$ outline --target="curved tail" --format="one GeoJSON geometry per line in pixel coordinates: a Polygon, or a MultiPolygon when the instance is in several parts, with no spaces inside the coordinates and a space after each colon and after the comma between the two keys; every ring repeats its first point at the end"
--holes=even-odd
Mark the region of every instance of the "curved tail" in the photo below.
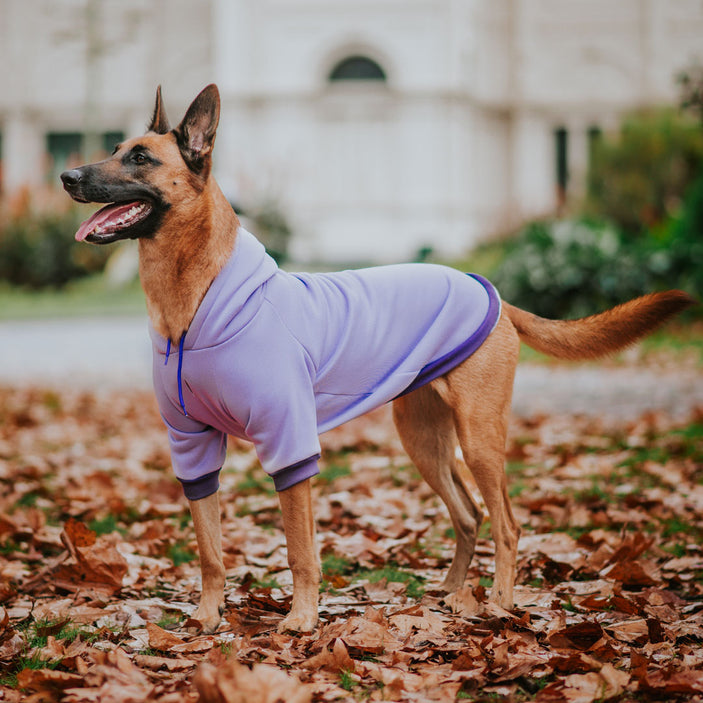
{"type": "Polygon", "coordinates": [[[679,289],[650,294],[629,301],[599,314],[576,320],[557,321],[545,319],[503,302],[503,308],[516,329],[521,340],[533,349],[560,359],[577,360],[595,359],[613,353],[626,347],[660,327],[668,320],[698,301],[679,289]]]}

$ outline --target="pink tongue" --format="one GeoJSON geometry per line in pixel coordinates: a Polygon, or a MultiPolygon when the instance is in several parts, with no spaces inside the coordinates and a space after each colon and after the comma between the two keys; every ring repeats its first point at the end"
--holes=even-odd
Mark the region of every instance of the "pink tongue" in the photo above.
{"type": "Polygon", "coordinates": [[[82,242],[99,226],[106,228],[112,223],[115,229],[119,227],[121,223],[117,222],[121,216],[126,215],[132,207],[139,206],[140,202],[137,201],[128,203],[116,205],[112,204],[105,206],[92,215],[89,219],[82,223],[75,235],[76,241],[82,242]]]}

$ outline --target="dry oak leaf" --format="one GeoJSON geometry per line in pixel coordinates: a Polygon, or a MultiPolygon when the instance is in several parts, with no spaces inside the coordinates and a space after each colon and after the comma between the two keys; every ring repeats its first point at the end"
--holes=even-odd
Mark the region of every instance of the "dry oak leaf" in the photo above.
{"type": "Polygon", "coordinates": [[[141,668],[146,668],[154,671],[158,671],[162,669],[169,671],[184,671],[196,666],[196,662],[189,659],[163,657],[150,655],[136,654],[133,658],[134,663],[141,668]]]}
{"type": "Polygon", "coordinates": [[[550,634],[548,638],[549,643],[552,647],[566,649],[573,648],[582,651],[588,651],[594,645],[604,636],[604,632],[599,623],[586,621],[567,626],[550,634]]]}
{"type": "Polygon", "coordinates": [[[472,617],[477,615],[480,608],[480,604],[474,594],[473,588],[468,583],[444,598],[444,602],[449,608],[451,612],[463,617],[472,617]]]}
{"type": "Polygon", "coordinates": [[[652,673],[646,673],[643,679],[640,680],[639,686],[639,690],[650,690],[665,693],[681,693],[690,694],[703,693],[703,670],[677,670],[676,671],[664,670],[656,671],[652,673]]]}
{"type": "Polygon", "coordinates": [[[331,649],[325,648],[319,653],[309,658],[300,665],[307,669],[317,670],[322,669],[333,672],[348,671],[355,672],[355,663],[349,654],[346,646],[342,639],[335,638],[331,649]]]}
{"type": "Polygon", "coordinates": [[[625,672],[617,670],[609,663],[605,663],[599,671],[594,671],[583,674],[571,674],[549,685],[536,696],[536,703],[550,703],[554,702],[567,703],[593,703],[597,701],[607,701],[622,694],[631,677],[625,672]]]}
{"type": "Polygon", "coordinates": [[[81,685],[84,681],[83,677],[79,675],[55,670],[45,669],[24,669],[17,674],[17,682],[18,688],[32,690],[32,691],[61,690],[81,685]]]}
{"type": "Polygon", "coordinates": [[[64,530],[61,537],[65,544],[67,541],[70,552],[72,547],[88,547],[94,545],[97,538],[97,534],[83,523],[70,516],[64,526],[64,530]]]}
{"type": "Polygon", "coordinates": [[[160,651],[169,651],[176,646],[185,644],[185,641],[173,633],[162,628],[154,623],[147,622],[146,626],[148,637],[149,646],[153,649],[160,651]]]}
{"type": "Polygon", "coordinates": [[[70,592],[82,589],[94,589],[111,595],[122,589],[122,580],[128,570],[128,564],[125,558],[112,543],[108,537],[96,539],[95,533],[78,521],[69,518],[61,535],[62,540],[72,557],[69,561],[58,566],[53,574],[52,580],[54,584],[70,592]]]}
{"type": "Polygon", "coordinates": [[[387,626],[365,618],[353,617],[348,620],[341,635],[346,646],[365,653],[381,654],[386,650],[395,650],[401,648],[402,644],[389,630],[387,626]]]}
{"type": "Polygon", "coordinates": [[[219,668],[205,662],[198,668],[193,678],[193,682],[200,696],[200,703],[311,703],[314,688],[300,682],[296,677],[288,674],[273,666],[265,664],[255,664],[252,669],[231,659],[219,668]]]}

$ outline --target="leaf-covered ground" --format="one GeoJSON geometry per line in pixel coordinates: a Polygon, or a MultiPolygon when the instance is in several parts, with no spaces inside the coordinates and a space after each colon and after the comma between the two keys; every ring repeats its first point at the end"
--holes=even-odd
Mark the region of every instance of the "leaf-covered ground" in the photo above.
{"type": "Polygon", "coordinates": [[[220,630],[213,636],[199,635],[196,622],[188,622],[199,592],[194,535],[180,487],[171,475],[166,437],[150,393],[104,393],[0,389],[0,697],[11,701],[114,702],[239,701],[253,703],[353,700],[436,701],[703,701],[703,413],[672,426],[665,416],[651,414],[617,427],[568,416],[513,421],[507,464],[516,515],[522,527],[515,609],[508,612],[486,602],[493,574],[493,547],[485,523],[465,589],[449,597],[437,590],[453,551],[453,534],[445,510],[415,472],[395,438],[386,408],[324,437],[323,473],[314,483],[324,576],[318,630],[298,637],[275,631],[290,602],[291,587],[276,497],[248,445],[232,442],[221,488],[228,609],[220,630]]]}

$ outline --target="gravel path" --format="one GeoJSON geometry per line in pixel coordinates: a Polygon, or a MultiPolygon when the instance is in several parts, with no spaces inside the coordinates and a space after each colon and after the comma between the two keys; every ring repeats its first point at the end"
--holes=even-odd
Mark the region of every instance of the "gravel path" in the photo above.
{"type": "MultiPolygon", "coordinates": [[[[0,383],[7,385],[45,385],[53,387],[70,386],[88,389],[149,388],[151,384],[151,350],[146,317],[116,317],[64,320],[0,322],[0,383]]],[[[661,372],[653,369],[605,368],[590,364],[552,367],[525,364],[518,367],[513,408],[518,415],[529,416],[539,413],[574,413],[624,419],[635,417],[648,410],[664,410],[677,417],[686,417],[694,407],[703,407],[703,372],[691,370],[661,372]]]]}

